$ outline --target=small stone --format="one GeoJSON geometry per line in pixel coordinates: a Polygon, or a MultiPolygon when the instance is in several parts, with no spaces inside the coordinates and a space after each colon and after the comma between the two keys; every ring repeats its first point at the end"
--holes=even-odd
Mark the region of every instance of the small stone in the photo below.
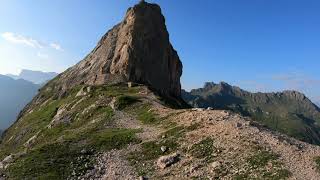
{"type": "Polygon", "coordinates": [[[207,110],[213,110],[213,108],[212,107],[208,107],[207,110]]]}
{"type": "Polygon", "coordinates": [[[6,157],[5,157],[2,162],[3,164],[7,164],[13,162],[14,155],[10,155],[6,157]]]}
{"type": "Polygon", "coordinates": [[[87,88],[87,92],[90,93],[91,91],[91,86],[88,86],[87,88]]]}
{"type": "Polygon", "coordinates": [[[179,156],[181,156],[177,153],[175,153],[167,156],[163,156],[159,158],[157,162],[157,166],[162,169],[166,169],[165,168],[170,166],[175,163],[179,161],[179,156]]]}
{"type": "Polygon", "coordinates": [[[202,108],[192,108],[192,111],[204,111],[204,109],[202,108]]]}
{"type": "Polygon", "coordinates": [[[81,152],[81,154],[86,154],[88,152],[84,149],[82,149],[81,152]]]}
{"type": "Polygon", "coordinates": [[[216,161],[212,163],[211,162],[211,167],[214,169],[219,169],[221,167],[221,163],[217,161],[216,161]]]}
{"type": "Polygon", "coordinates": [[[80,89],[80,90],[76,95],[76,97],[85,96],[87,95],[86,88],[84,87],[80,89]]]}
{"type": "Polygon", "coordinates": [[[236,123],[236,128],[238,128],[242,127],[242,124],[240,123],[236,123]]]}
{"type": "Polygon", "coordinates": [[[161,146],[161,151],[164,152],[168,149],[167,148],[166,146],[161,146]]]}

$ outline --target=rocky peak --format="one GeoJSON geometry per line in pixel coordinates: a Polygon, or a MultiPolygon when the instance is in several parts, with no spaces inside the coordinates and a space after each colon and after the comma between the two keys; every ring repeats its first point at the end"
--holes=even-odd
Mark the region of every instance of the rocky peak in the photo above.
{"type": "Polygon", "coordinates": [[[144,84],[148,86],[164,96],[179,97],[181,92],[180,77],[182,74],[182,64],[177,53],[173,48],[169,40],[169,35],[165,23],[165,19],[161,12],[161,8],[157,5],[148,3],[144,1],[140,1],[137,5],[128,9],[123,21],[114,27],[105,34],[91,53],[82,61],[59,76],[54,83],[59,86],[58,89],[67,89],[79,84],[95,85],[114,84],[124,82],[134,82],[144,84]]]}
{"type": "Polygon", "coordinates": [[[213,82],[206,82],[203,88],[204,91],[210,91],[214,90],[213,91],[225,94],[233,94],[235,92],[242,92],[241,89],[235,86],[231,86],[231,85],[227,83],[222,81],[222,82],[218,83],[220,84],[216,84],[213,82]]]}
{"type": "Polygon", "coordinates": [[[203,89],[210,89],[214,88],[217,84],[216,84],[213,82],[205,82],[204,87],[203,85],[203,89]]]}
{"type": "Polygon", "coordinates": [[[288,97],[294,99],[302,101],[306,99],[306,96],[304,94],[297,91],[289,90],[284,91],[282,93],[283,95],[288,97]]]}

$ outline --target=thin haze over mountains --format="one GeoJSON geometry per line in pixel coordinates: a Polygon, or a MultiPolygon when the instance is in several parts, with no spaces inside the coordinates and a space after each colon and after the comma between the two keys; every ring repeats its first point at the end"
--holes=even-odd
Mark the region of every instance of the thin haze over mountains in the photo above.
{"type": "Polygon", "coordinates": [[[53,72],[49,73],[39,71],[23,70],[19,75],[0,75],[0,131],[1,131],[9,127],[16,119],[21,110],[27,105],[37,93],[39,88],[45,83],[49,80],[55,77],[58,74],[53,72]]]}
{"type": "Polygon", "coordinates": [[[8,76],[14,79],[23,79],[32,82],[36,84],[42,84],[58,75],[58,73],[52,72],[48,72],[36,71],[23,69],[18,75],[9,74],[5,75],[8,76]]]}

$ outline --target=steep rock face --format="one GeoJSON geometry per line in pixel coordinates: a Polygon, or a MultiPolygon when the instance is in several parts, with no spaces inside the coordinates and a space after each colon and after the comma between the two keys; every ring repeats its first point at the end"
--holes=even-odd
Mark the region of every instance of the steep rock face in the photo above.
{"type": "Polygon", "coordinates": [[[181,86],[180,83],[180,77],[182,73],[182,64],[177,53],[173,48],[169,41],[169,35],[167,31],[164,18],[158,5],[154,4],[150,4],[142,1],[137,5],[128,9],[124,20],[109,31],[104,35],[98,44],[90,54],[86,58],[76,65],[68,70],[59,77],[55,84],[59,84],[60,89],[67,89],[73,86],[80,84],[97,85],[131,81],[147,85],[163,95],[167,96],[180,97],[181,86]]]}

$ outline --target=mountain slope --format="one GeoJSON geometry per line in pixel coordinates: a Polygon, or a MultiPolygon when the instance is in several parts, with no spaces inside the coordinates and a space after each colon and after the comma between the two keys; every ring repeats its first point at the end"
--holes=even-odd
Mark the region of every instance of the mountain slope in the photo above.
{"type": "Polygon", "coordinates": [[[39,86],[27,81],[23,80],[15,80],[9,77],[0,75],[0,129],[4,130],[5,129],[14,122],[17,117],[19,113],[27,103],[31,101],[31,100],[36,94],[38,90],[39,86]]]}
{"type": "Polygon", "coordinates": [[[179,178],[190,179],[220,178],[227,179],[248,179],[252,178],[265,179],[304,179],[315,179],[320,178],[317,161],[320,155],[320,147],[301,142],[283,135],[268,130],[257,124],[253,124],[250,120],[233,113],[221,110],[173,109],[166,106],[151,90],[144,86],[138,86],[130,88],[125,85],[101,86],[80,86],[70,92],[68,96],[56,100],[50,99],[20,119],[7,132],[0,147],[0,156],[3,160],[0,164],[0,170],[8,178],[23,179],[35,178],[44,179],[106,179],[136,179],[141,176],[153,179],[175,179],[179,178]],[[173,160],[164,161],[168,157],[173,160]]]}
{"type": "Polygon", "coordinates": [[[237,87],[231,86],[226,83],[215,84],[213,83],[206,83],[203,88],[192,90],[190,93],[183,91],[183,98],[190,104],[196,107],[212,107],[216,109],[228,109],[242,114],[242,115],[251,117],[255,120],[260,122],[272,129],[277,130],[304,141],[315,144],[320,144],[320,129],[319,125],[320,121],[320,109],[315,105],[304,95],[295,91],[286,91],[279,93],[251,93],[243,90],[237,87]]]}
{"type": "Polygon", "coordinates": [[[177,54],[171,46],[159,5],[142,2],[128,10],[124,21],[106,34],[95,49],[83,61],[59,75],[43,87],[38,94],[24,109],[16,121],[4,134],[0,147],[0,176],[9,179],[152,179],[210,179],[214,178],[231,179],[269,179],[304,178],[311,179],[320,177],[316,169],[320,166],[314,159],[319,159],[320,147],[298,141],[265,129],[258,124],[253,124],[241,116],[225,111],[204,111],[196,109],[178,109],[185,105],[180,96],[180,78],[182,66],[177,54]]]}
{"type": "Polygon", "coordinates": [[[12,74],[5,75],[15,79],[23,79],[32,82],[36,84],[41,84],[45,83],[50,80],[54,78],[54,77],[58,75],[57,73],[53,72],[45,72],[37,71],[27,70],[23,69],[20,73],[19,75],[10,75],[12,74]]]}

